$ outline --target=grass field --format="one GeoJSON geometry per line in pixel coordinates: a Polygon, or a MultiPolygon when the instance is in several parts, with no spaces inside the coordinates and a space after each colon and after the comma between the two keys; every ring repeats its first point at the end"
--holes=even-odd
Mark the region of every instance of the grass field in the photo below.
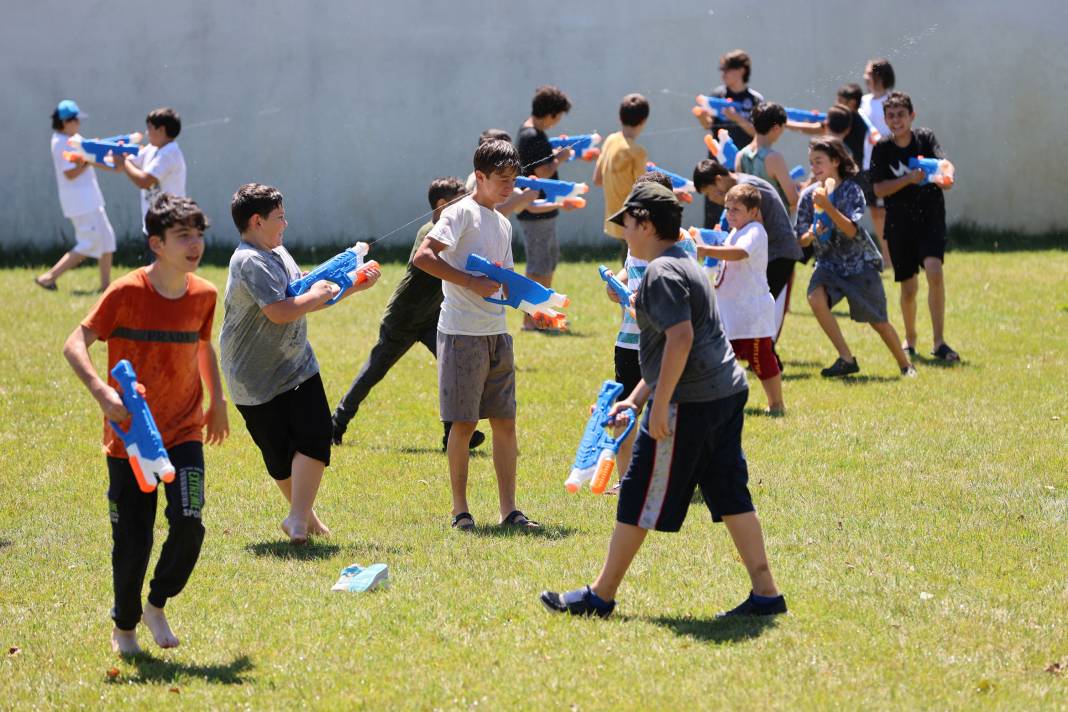
{"type": "MultiPolygon", "coordinates": [[[[786,363],[787,418],[762,418],[763,392],[754,380],[745,437],[753,495],[764,523],[772,565],[792,612],[771,622],[719,623],[713,615],[745,597],[748,582],[725,533],[696,505],[680,535],[651,535],[620,592],[618,615],[607,621],[549,617],[536,602],[539,590],[588,583],[599,569],[613,522],[615,499],[566,494],[563,487],[589,402],[612,369],[612,343],[619,310],[604,298],[594,262],[563,266],[557,285],[572,297],[573,334],[559,338],[517,332],[518,314],[511,315],[518,366],[520,507],[547,526],[538,535],[502,534],[495,528],[496,498],[490,459],[480,454],[472,465],[472,510],[481,527],[473,536],[450,531],[447,467],[441,454],[434,363],[424,350],[412,350],[364,404],[327,474],[317,508],[335,536],[295,551],[281,540],[282,504],[235,409],[231,409],[232,438],[207,454],[207,536],[200,562],[186,591],[166,608],[183,646],[162,652],[141,632],[148,656],[121,662],[109,653],[110,540],[99,410],[61,358],[61,342],[94,302],[95,270],[83,269],[62,281],[58,295],[33,288],[29,269],[1,272],[0,439],[0,707],[218,708],[617,709],[1068,709],[1068,252],[1011,253],[954,253],[948,258],[948,338],[965,362],[950,369],[921,362],[919,379],[900,380],[893,360],[867,326],[843,327],[863,369],[859,377],[828,383],[817,372],[835,357],[802,297],[811,268],[802,267],[780,349],[786,363]],[[389,564],[391,590],[355,596],[328,591],[341,568],[353,562],[389,564]]],[[[388,264],[380,287],[311,318],[311,334],[331,401],[338,399],[373,344],[381,310],[403,267],[388,264]]],[[[208,266],[201,273],[222,288],[225,269],[208,266]]],[[[929,350],[929,329],[921,302],[921,354],[929,350]]],[[[894,323],[900,328],[896,288],[888,282],[894,323]]],[[[166,524],[159,512],[157,550],[166,524]]]]}

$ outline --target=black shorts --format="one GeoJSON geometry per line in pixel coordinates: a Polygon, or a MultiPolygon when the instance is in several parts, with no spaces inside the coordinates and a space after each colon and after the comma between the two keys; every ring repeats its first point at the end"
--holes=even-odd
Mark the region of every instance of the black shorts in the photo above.
{"type": "Polygon", "coordinates": [[[923,269],[923,261],[929,257],[937,258],[940,262],[945,262],[946,233],[945,207],[933,206],[925,209],[920,207],[887,211],[884,233],[888,246],[896,283],[910,279],[923,269]]]}
{"type": "Polygon", "coordinates": [[[639,362],[639,350],[626,348],[616,345],[614,354],[615,380],[623,385],[624,389],[620,399],[627,398],[635,389],[642,377],[639,362]]]}
{"type": "Polygon", "coordinates": [[[795,265],[795,261],[789,258],[777,258],[768,262],[766,270],[766,276],[770,293],[777,299],[782,291],[790,282],[793,276],[795,265]]]}
{"type": "Polygon", "coordinates": [[[748,470],[741,444],[744,410],[749,390],[716,401],[674,404],[670,408],[669,423],[674,434],[657,442],[648,433],[648,419],[652,407],[647,408],[634,448],[630,467],[622,479],[617,508],[617,521],[647,529],[672,532],[679,530],[686,516],[695,487],[699,487],[714,521],[721,521],[722,517],[755,511],[747,485],[748,470]]]}
{"type": "Polygon", "coordinates": [[[320,375],[316,374],[296,387],[277,396],[267,403],[251,406],[237,405],[249,432],[260,451],[268,473],[276,480],[287,480],[291,475],[293,457],[297,452],[329,465],[332,433],[331,412],[320,375]]]}

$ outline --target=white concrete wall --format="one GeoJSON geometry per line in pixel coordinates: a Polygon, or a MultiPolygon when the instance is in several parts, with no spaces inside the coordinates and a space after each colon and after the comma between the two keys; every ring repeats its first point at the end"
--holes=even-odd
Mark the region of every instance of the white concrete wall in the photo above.
{"type": "MultiPolygon", "coordinates": [[[[575,107],[559,128],[572,133],[615,130],[618,101],[627,92],[642,91],[653,104],[644,144],[655,161],[686,174],[702,154],[701,133],[689,112],[693,95],[718,84],[717,58],[724,50],[742,46],[755,58],[752,86],[770,99],[798,107],[826,109],[843,81],[860,81],[865,59],[885,54],[894,63],[899,88],[913,94],[920,125],[932,127],[958,168],[959,184],[947,200],[951,218],[1028,231],[1068,227],[1068,212],[1063,208],[1068,61],[1063,50],[1068,6],[1063,0],[905,0],[877,3],[836,0],[814,4],[785,0],[760,3],[616,0],[612,2],[432,2],[179,0],[171,3],[5,0],[0,25],[0,82],[5,108],[0,141],[0,249],[29,244],[53,245],[72,233],[59,208],[48,150],[50,112],[60,98],[74,98],[91,117],[83,123],[86,135],[104,135],[141,128],[147,110],[165,104],[179,109],[185,125],[180,140],[189,168],[189,190],[213,219],[215,239],[233,240],[228,199],[239,184],[253,179],[278,185],[286,196],[291,242],[336,242],[386,233],[425,212],[425,187],[435,175],[466,175],[478,132],[494,126],[514,132],[527,114],[534,86],[554,82],[569,94],[575,107]]],[[[124,177],[100,173],[110,216],[120,236],[137,234],[139,223],[137,192],[124,177]]],[[[599,240],[603,204],[596,189],[589,208],[561,219],[562,240],[599,240]]],[[[781,144],[791,164],[805,160],[804,140],[792,134],[781,144]]],[[[561,171],[566,179],[589,180],[593,166],[577,161],[561,171]]],[[[409,241],[418,223],[391,238],[409,241]]],[[[696,202],[685,219],[701,221],[696,202]]]]}

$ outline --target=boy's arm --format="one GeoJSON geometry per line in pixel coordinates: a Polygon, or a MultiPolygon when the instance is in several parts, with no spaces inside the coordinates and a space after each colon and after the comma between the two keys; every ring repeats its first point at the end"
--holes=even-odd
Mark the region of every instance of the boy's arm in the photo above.
{"type": "Polygon", "coordinates": [[[79,325],[72,332],[64,344],[63,353],[72,369],[86,387],[97,402],[106,417],[116,422],[122,422],[129,418],[130,414],[125,408],[117,391],[100,378],[89,356],[88,347],[98,340],[97,334],[87,327],[79,325]]]}
{"type": "Polygon", "coordinates": [[[785,195],[787,203],[787,211],[792,214],[796,211],[799,195],[794,182],[790,175],[782,153],[774,152],[767,156],[765,166],[768,172],[778,183],[785,195]]]}
{"type": "Polygon", "coordinates": [[[205,423],[207,430],[205,440],[206,444],[221,444],[229,434],[227,406],[216,353],[210,341],[201,339],[198,343],[198,368],[202,381],[207,384],[210,396],[209,406],[205,416],[205,423]]]}
{"type": "Polygon", "coordinates": [[[602,159],[604,154],[602,153],[598,158],[596,162],[592,178],[592,181],[594,185],[599,187],[603,185],[602,159]]]}
{"type": "Polygon", "coordinates": [[[160,181],[153,175],[145,171],[141,168],[135,165],[132,161],[128,160],[126,154],[120,153],[113,154],[116,172],[124,173],[138,188],[148,190],[160,181]]]}
{"type": "Polygon", "coordinates": [[[697,252],[700,257],[708,257],[728,261],[737,261],[747,259],[750,254],[743,249],[735,246],[721,246],[697,244],[697,252]]]}
{"type": "Polygon", "coordinates": [[[322,280],[313,284],[309,290],[302,295],[281,300],[265,305],[261,309],[265,316],[273,323],[282,324],[293,322],[306,314],[324,307],[327,301],[337,295],[340,289],[337,285],[327,280],[322,280]]]}
{"type": "Polygon", "coordinates": [[[90,163],[79,156],[73,161],[76,165],[72,168],[63,171],[65,177],[69,180],[74,180],[90,168],[90,163]]]}
{"type": "Polygon", "coordinates": [[[515,211],[530,210],[529,204],[538,198],[539,191],[532,189],[513,191],[512,196],[502,203],[496,206],[497,211],[504,215],[508,215],[515,211]]]}
{"type": "Polygon", "coordinates": [[[788,120],[785,128],[809,135],[822,135],[824,132],[824,125],[816,122],[801,122],[788,120]]]}
{"type": "Polygon", "coordinates": [[[686,320],[669,327],[665,332],[666,339],[657,386],[658,396],[654,401],[649,417],[649,433],[656,440],[660,440],[671,435],[668,416],[671,397],[683,372],[693,343],[694,335],[692,321],[686,320]]]}
{"type": "Polygon", "coordinates": [[[445,249],[446,244],[427,236],[416,252],[413,263],[416,267],[433,276],[468,289],[483,297],[491,296],[501,289],[501,285],[497,282],[487,278],[469,274],[450,265],[439,256],[440,252],[445,249]]]}
{"type": "Polygon", "coordinates": [[[922,183],[925,175],[923,171],[919,169],[915,169],[898,178],[875,182],[872,187],[874,192],[877,197],[884,198],[896,193],[910,185],[922,183]]]}

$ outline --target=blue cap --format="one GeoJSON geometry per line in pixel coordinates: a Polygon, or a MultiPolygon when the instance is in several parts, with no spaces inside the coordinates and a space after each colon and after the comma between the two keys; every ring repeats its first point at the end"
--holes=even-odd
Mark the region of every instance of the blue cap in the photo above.
{"type": "Polygon", "coordinates": [[[79,117],[81,113],[79,108],[75,101],[65,99],[58,103],[56,111],[58,118],[65,121],[72,118],[79,117]]]}

